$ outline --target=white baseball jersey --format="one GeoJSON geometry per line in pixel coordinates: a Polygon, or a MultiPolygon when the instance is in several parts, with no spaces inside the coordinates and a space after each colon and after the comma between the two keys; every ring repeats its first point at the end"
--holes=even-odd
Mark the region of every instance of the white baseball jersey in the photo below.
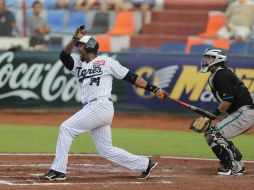
{"type": "Polygon", "coordinates": [[[73,57],[74,61],[74,67],[72,71],[71,71],[74,75],[81,89],[81,101],[83,104],[100,97],[106,97],[110,98],[111,96],[113,77],[119,79],[123,79],[130,70],[124,67],[117,61],[107,56],[97,56],[95,59],[88,63],[81,61],[78,57],[73,57]]]}
{"type": "Polygon", "coordinates": [[[90,131],[98,153],[103,157],[115,163],[132,170],[144,171],[148,168],[149,160],[147,157],[134,155],[122,149],[112,146],[111,130],[110,126],[114,115],[114,110],[113,103],[108,99],[111,97],[112,83],[113,77],[119,79],[123,79],[128,72],[127,68],[121,66],[119,62],[109,57],[103,56],[98,56],[89,63],[83,62],[77,58],[74,57],[74,67],[71,72],[74,74],[81,89],[81,100],[84,105],[82,109],[61,124],[61,125],[57,142],[55,159],[50,169],[63,173],[66,173],[68,158],[68,153],[72,144],[73,138],[85,132],[90,131]]]}

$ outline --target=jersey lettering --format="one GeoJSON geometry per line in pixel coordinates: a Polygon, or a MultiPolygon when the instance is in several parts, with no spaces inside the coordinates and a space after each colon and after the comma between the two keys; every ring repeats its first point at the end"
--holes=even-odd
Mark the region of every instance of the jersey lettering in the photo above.
{"type": "Polygon", "coordinates": [[[101,75],[103,74],[102,69],[99,67],[95,67],[92,69],[86,69],[82,70],[82,67],[77,67],[76,69],[78,79],[79,77],[79,82],[82,83],[85,79],[90,78],[101,75]]]}
{"type": "Polygon", "coordinates": [[[91,81],[89,85],[93,85],[95,82],[96,86],[99,86],[100,82],[100,77],[95,77],[97,78],[91,78],[91,81]]]}

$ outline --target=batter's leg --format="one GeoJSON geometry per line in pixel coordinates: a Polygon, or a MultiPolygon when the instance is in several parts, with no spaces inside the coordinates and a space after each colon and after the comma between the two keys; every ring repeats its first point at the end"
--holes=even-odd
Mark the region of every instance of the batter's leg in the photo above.
{"type": "Polygon", "coordinates": [[[108,111],[100,112],[102,116],[100,117],[103,119],[98,119],[98,118],[94,112],[94,106],[90,105],[92,106],[87,106],[72,116],[64,122],[62,124],[60,128],[59,134],[56,147],[56,151],[55,158],[51,167],[51,169],[62,173],[66,173],[67,166],[68,160],[68,153],[70,149],[72,142],[74,138],[75,137],[83,133],[91,130],[91,129],[99,127],[105,124],[105,120],[109,120],[106,122],[111,123],[112,113],[108,111]]]}
{"type": "Polygon", "coordinates": [[[115,147],[112,146],[111,130],[110,125],[106,125],[106,126],[91,130],[91,134],[93,138],[96,148],[100,156],[101,156],[119,165],[129,169],[132,170],[142,171],[146,171],[147,168],[149,163],[149,159],[147,157],[134,155],[122,149],[115,147]]]}

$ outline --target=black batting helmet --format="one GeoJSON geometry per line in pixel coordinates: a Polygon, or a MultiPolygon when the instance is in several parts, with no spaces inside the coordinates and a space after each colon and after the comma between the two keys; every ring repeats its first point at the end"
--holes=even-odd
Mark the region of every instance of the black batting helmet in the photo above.
{"type": "Polygon", "coordinates": [[[96,53],[97,53],[97,52],[99,48],[99,44],[96,39],[90,36],[86,35],[84,36],[77,42],[82,43],[86,45],[84,47],[87,52],[96,53]]]}

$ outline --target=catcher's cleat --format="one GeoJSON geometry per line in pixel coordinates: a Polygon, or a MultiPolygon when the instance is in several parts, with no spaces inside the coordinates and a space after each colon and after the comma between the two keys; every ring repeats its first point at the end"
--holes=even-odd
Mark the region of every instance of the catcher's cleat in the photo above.
{"type": "Polygon", "coordinates": [[[137,176],[138,179],[147,179],[150,175],[151,171],[157,167],[158,165],[159,164],[155,161],[151,159],[149,159],[149,163],[147,168],[146,171],[142,172],[141,175],[137,176]]]}
{"type": "Polygon", "coordinates": [[[240,163],[242,167],[242,172],[245,173],[245,166],[242,160],[241,159],[240,163]]]}
{"type": "Polygon", "coordinates": [[[243,169],[237,172],[235,172],[230,169],[226,170],[228,171],[219,171],[217,174],[221,176],[239,176],[243,175],[244,171],[243,169]]]}
{"type": "Polygon", "coordinates": [[[234,176],[239,176],[243,175],[243,173],[245,169],[242,165],[241,161],[232,161],[232,165],[230,169],[224,171],[220,171],[219,170],[218,175],[227,176],[233,175],[234,176]]]}
{"type": "MultiPolygon", "coordinates": [[[[221,173],[228,173],[229,172],[229,168],[228,168],[221,163],[220,164],[218,168],[217,167],[218,175],[221,175],[221,173]]],[[[241,169],[242,173],[245,173],[245,168],[246,167],[242,166],[242,171],[241,169]]]]}
{"type": "Polygon", "coordinates": [[[64,173],[58,172],[54,170],[51,169],[50,171],[43,175],[39,176],[39,179],[43,179],[51,181],[61,181],[66,179],[66,175],[64,173]]]}
{"type": "Polygon", "coordinates": [[[222,163],[220,161],[219,167],[217,169],[218,172],[228,172],[228,171],[230,168],[226,166],[222,163]]]}

